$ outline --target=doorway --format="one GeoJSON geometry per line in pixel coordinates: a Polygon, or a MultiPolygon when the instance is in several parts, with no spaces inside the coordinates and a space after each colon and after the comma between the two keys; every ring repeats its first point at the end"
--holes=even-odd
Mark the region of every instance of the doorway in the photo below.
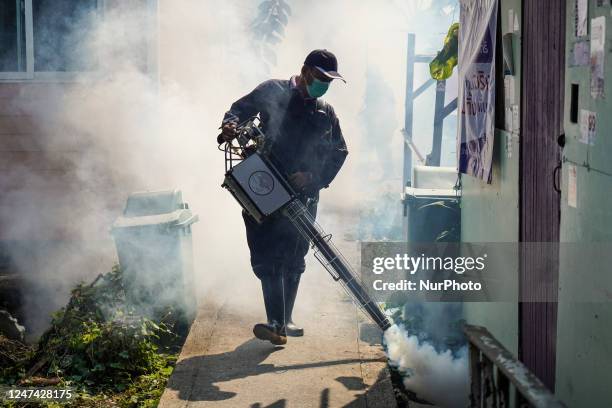
{"type": "Polygon", "coordinates": [[[561,162],[561,148],[558,143],[558,138],[563,132],[566,5],[565,0],[524,0],[523,5],[521,146],[520,157],[520,238],[522,245],[519,286],[522,299],[545,300],[519,303],[519,358],[553,391],[555,381],[558,267],[558,253],[555,245],[531,245],[525,243],[559,243],[560,193],[557,170],[561,162]],[[547,256],[543,256],[542,251],[547,251],[547,256]]]}

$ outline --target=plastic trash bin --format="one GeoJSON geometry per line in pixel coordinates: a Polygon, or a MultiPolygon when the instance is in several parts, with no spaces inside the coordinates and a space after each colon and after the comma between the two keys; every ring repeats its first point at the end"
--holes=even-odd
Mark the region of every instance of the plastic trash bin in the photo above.
{"type": "Polygon", "coordinates": [[[406,238],[408,242],[455,242],[460,240],[461,216],[460,206],[461,192],[454,189],[457,176],[456,168],[440,167],[414,166],[412,179],[413,183],[411,187],[406,187],[403,196],[406,238]]]}
{"type": "Polygon", "coordinates": [[[182,193],[177,190],[172,191],[142,192],[133,193],[129,196],[123,213],[112,226],[112,233],[115,243],[120,264],[122,269],[127,298],[133,303],[143,308],[146,315],[157,316],[169,307],[173,307],[183,317],[190,322],[194,319],[197,308],[193,271],[193,255],[191,226],[198,220],[198,216],[193,214],[186,203],[182,199],[182,193]]]}

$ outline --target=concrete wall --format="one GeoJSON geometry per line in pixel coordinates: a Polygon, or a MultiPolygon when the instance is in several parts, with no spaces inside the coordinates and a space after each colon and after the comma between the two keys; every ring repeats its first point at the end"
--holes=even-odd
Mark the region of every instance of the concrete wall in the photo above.
{"type": "MultiPolygon", "coordinates": [[[[596,0],[590,0],[589,5],[589,34],[591,17],[606,16],[605,71],[605,99],[593,100],[590,91],[590,67],[573,67],[566,64],[566,100],[565,119],[566,145],[564,149],[561,219],[561,242],[612,242],[612,139],[609,135],[612,131],[612,61],[610,57],[612,33],[611,5],[597,6],[596,0]],[[578,139],[580,133],[579,124],[570,123],[570,96],[571,84],[579,84],[579,108],[597,112],[597,137],[593,147],[582,143],[578,139]],[[573,164],[577,168],[577,207],[568,206],[568,171],[573,164]]],[[[560,281],[557,350],[556,393],[570,406],[595,407],[612,405],[612,388],[610,384],[610,372],[612,368],[612,308],[610,303],[573,303],[579,300],[577,287],[569,283],[576,272],[563,263],[560,267],[560,281]]],[[[584,260],[584,266],[580,272],[580,280],[592,294],[603,289],[601,281],[610,275],[610,270],[589,267],[588,260],[584,260]]],[[[573,30],[575,13],[573,1],[567,3],[567,22],[566,53],[569,58],[576,41],[573,30]]],[[[612,284],[608,277],[605,289],[612,293],[612,284]]]]}
{"type": "MultiPolygon", "coordinates": [[[[493,179],[490,185],[469,176],[462,175],[463,194],[461,211],[462,221],[461,242],[517,242],[519,238],[519,153],[518,134],[513,136],[508,132],[498,129],[495,136],[493,167],[493,179]],[[506,142],[511,137],[511,152],[509,152],[506,142]]],[[[466,320],[471,324],[483,325],[515,355],[518,350],[518,305],[514,303],[467,303],[464,308],[466,320]]],[[[520,31],[515,34],[514,44],[515,71],[514,82],[515,104],[520,105],[521,62],[520,31]]],[[[508,13],[511,8],[517,14],[520,22],[521,1],[517,0],[500,0],[502,33],[510,32],[508,13]]],[[[516,270],[516,282],[518,291],[518,261],[511,267],[516,270]]],[[[496,80],[503,81],[503,77],[496,80]]]]}

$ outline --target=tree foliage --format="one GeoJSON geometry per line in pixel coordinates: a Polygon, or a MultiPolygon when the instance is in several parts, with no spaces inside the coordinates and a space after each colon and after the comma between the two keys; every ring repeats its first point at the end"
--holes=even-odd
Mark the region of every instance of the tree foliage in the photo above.
{"type": "Polygon", "coordinates": [[[284,37],[286,27],[288,23],[291,13],[291,9],[288,3],[284,0],[263,0],[258,7],[258,13],[251,25],[251,29],[255,43],[256,50],[268,68],[277,63],[277,59],[274,47],[281,42],[284,37]]]}

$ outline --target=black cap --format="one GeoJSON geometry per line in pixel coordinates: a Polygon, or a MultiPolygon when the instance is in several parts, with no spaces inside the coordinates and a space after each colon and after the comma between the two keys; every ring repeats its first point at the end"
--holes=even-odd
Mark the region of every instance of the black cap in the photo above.
{"type": "Polygon", "coordinates": [[[334,54],[327,50],[323,49],[317,49],[309,53],[304,62],[304,65],[317,69],[327,77],[333,79],[340,79],[345,82],[344,78],[337,72],[338,66],[337,60],[334,54]]]}

